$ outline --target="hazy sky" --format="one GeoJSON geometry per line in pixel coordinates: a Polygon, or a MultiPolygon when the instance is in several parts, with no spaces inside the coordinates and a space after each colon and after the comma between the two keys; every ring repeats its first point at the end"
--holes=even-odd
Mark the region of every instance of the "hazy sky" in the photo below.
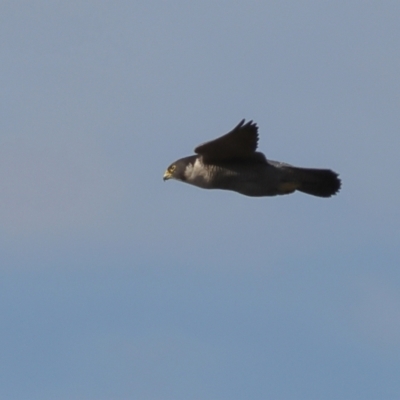
{"type": "Polygon", "coordinates": [[[0,5],[1,62],[0,67],[0,399],[120,400],[365,399],[400,399],[400,73],[400,2],[396,1],[100,1],[2,1],[0,5]],[[331,168],[340,173],[344,187],[337,197],[322,199],[298,193],[289,196],[253,199],[233,192],[203,190],[174,181],[162,183],[163,170],[174,160],[192,153],[195,146],[232,129],[243,118],[255,120],[260,128],[260,148],[269,158],[302,166],[331,168]]]}

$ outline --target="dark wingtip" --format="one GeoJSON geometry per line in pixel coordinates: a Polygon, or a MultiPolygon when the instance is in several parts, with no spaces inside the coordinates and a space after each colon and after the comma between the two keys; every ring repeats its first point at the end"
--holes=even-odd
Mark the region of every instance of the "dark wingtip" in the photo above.
{"type": "Polygon", "coordinates": [[[244,125],[245,121],[245,119],[242,119],[234,129],[236,129],[240,128],[244,125]]]}
{"type": "Polygon", "coordinates": [[[253,122],[253,120],[250,120],[246,122],[246,119],[242,119],[239,123],[234,129],[240,128],[248,126],[252,126],[258,129],[257,123],[253,122]]]}

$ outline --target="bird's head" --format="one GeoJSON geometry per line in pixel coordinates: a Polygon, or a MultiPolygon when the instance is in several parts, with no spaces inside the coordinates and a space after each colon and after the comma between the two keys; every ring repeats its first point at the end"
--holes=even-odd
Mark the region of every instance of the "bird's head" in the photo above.
{"type": "Polygon", "coordinates": [[[165,181],[170,179],[174,179],[175,178],[174,175],[176,171],[176,164],[174,163],[167,168],[163,176],[163,180],[165,181]]]}
{"type": "Polygon", "coordinates": [[[182,181],[186,181],[187,179],[186,173],[189,165],[193,165],[194,162],[196,158],[196,156],[189,156],[191,157],[186,157],[178,160],[171,164],[166,170],[163,176],[163,180],[165,181],[171,179],[179,180],[182,181]]]}
{"type": "Polygon", "coordinates": [[[187,165],[181,162],[181,160],[178,160],[171,164],[166,170],[164,174],[163,179],[165,181],[170,179],[183,180],[184,180],[184,173],[187,165]]]}

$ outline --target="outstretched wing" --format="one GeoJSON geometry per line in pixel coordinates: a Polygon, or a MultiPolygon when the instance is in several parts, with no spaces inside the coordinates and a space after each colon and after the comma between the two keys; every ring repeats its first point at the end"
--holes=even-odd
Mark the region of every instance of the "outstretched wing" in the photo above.
{"type": "Polygon", "coordinates": [[[243,119],[232,131],[216,139],[197,146],[194,151],[203,157],[205,161],[222,161],[243,159],[250,158],[253,156],[257,148],[258,138],[258,126],[252,121],[247,122],[243,119]]]}

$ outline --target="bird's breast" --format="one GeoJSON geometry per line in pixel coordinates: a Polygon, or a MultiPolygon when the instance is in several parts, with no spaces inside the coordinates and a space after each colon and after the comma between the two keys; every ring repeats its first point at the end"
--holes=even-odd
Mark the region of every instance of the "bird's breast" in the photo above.
{"type": "Polygon", "coordinates": [[[205,188],[209,188],[211,183],[212,177],[212,168],[209,166],[204,164],[201,159],[197,158],[194,163],[190,163],[186,166],[185,170],[184,175],[186,182],[197,186],[205,188]]]}

